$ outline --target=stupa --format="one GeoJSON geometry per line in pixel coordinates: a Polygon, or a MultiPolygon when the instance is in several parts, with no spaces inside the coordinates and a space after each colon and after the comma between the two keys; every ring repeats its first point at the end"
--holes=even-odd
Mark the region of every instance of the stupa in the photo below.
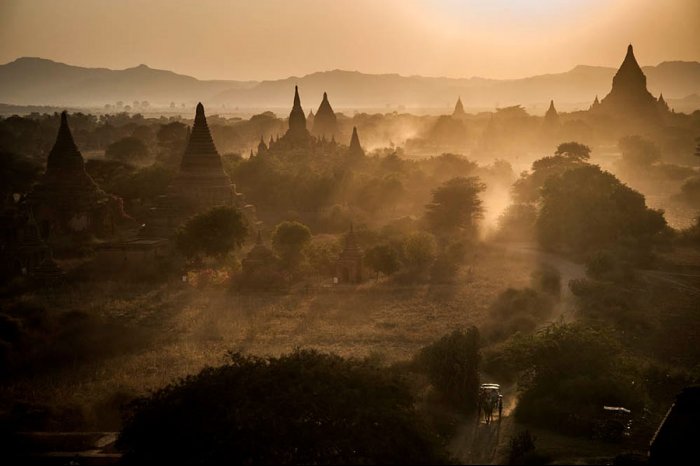
{"type": "Polygon", "coordinates": [[[213,142],[207,123],[203,105],[199,103],[196,108],[194,124],[190,133],[188,143],[182,158],[179,171],[169,189],[171,196],[178,199],[182,207],[189,211],[195,212],[222,205],[230,205],[234,203],[235,189],[223,168],[221,158],[213,142]]]}
{"type": "Polygon", "coordinates": [[[60,124],[55,144],[48,155],[46,170],[42,178],[29,194],[26,201],[36,220],[43,239],[51,242],[61,237],[70,236],[74,237],[105,236],[113,233],[115,224],[121,214],[120,199],[103,192],[86,171],[84,160],[73,139],[68,123],[67,112],[61,112],[60,124]]]}

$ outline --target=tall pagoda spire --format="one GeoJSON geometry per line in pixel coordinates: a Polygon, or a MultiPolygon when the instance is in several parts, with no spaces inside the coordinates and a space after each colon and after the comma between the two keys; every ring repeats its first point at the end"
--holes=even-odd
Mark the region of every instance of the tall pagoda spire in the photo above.
{"type": "Polygon", "coordinates": [[[293,107],[290,113],[289,120],[289,132],[293,135],[298,135],[305,134],[307,130],[306,127],[306,118],[302,109],[298,90],[298,86],[295,86],[295,91],[293,107]]]}
{"type": "Polygon", "coordinates": [[[354,156],[364,156],[365,154],[360,144],[359,138],[356,127],[353,127],[353,130],[349,147],[348,151],[349,155],[354,156]]]}
{"type": "Polygon", "coordinates": [[[70,170],[84,171],[84,161],[80,152],[75,143],[67,121],[67,113],[65,110],[61,113],[60,120],[60,124],[55,143],[48,156],[47,163],[47,174],[54,174],[59,171],[70,170]]]}
{"type": "Polygon", "coordinates": [[[196,108],[194,123],[190,133],[188,143],[181,162],[180,169],[171,186],[171,190],[187,204],[186,208],[207,208],[219,205],[229,205],[234,197],[230,180],[224,171],[221,158],[214,144],[207,122],[203,105],[199,103],[196,108]]]}
{"type": "Polygon", "coordinates": [[[203,158],[210,159],[215,165],[217,160],[219,165],[221,165],[219,154],[214,144],[207,122],[203,105],[198,102],[193,126],[191,131],[186,149],[181,162],[181,168],[185,170],[193,168],[201,162],[203,158]]]}

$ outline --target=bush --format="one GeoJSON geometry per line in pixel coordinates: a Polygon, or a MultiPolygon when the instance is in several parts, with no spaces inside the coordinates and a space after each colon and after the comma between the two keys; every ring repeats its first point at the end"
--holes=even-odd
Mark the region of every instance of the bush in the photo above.
{"type": "Polygon", "coordinates": [[[470,412],[476,409],[479,384],[479,368],[481,356],[479,350],[479,332],[474,326],[465,331],[456,330],[430,345],[421,349],[416,358],[416,364],[425,371],[432,385],[439,393],[444,401],[452,405],[460,411],[470,412]]]}
{"type": "Polygon", "coordinates": [[[258,358],[236,354],[223,366],[205,369],[197,375],[188,377],[134,402],[118,441],[118,447],[124,450],[124,464],[273,464],[408,463],[421,464],[444,463],[446,458],[434,437],[425,430],[414,409],[413,399],[401,381],[366,360],[344,359],[338,356],[299,350],[291,354],[278,357],[258,358]]]}
{"type": "Polygon", "coordinates": [[[552,314],[553,304],[550,298],[530,288],[520,289],[509,288],[500,294],[489,309],[489,322],[484,331],[487,339],[491,341],[502,341],[517,333],[529,334],[535,331],[552,314]]]}
{"type": "Polygon", "coordinates": [[[237,208],[226,206],[213,208],[188,220],[176,233],[176,246],[186,256],[190,258],[196,258],[203,256],[223,258],[226,254],[242,245],[248,232],[247,220],[237,208]]]}
{"type": "Polygon", "coordinates": [[[634,379],[618,344],[605,333],[580,324],[553,325],[531,336],[513,338],[502,351],[501,362],[519,375],[518,382],[521,395],[515,414],[516,420],[570,434],[589,436],[602,411],[602,405],[623,406],[635,412],[640,410],[643,405],[643,395],[639,390],[639,384],[633,384],[634,379]]]}

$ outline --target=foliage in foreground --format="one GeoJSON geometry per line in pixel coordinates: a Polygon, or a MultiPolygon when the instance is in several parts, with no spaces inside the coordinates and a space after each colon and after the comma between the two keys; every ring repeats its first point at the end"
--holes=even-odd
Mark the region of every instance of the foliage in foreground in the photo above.
{"type": "Polygon", "coordinates": [[[519,421],[575,435],[589,435],[597,419],[601,415],[603,405],[622,406],[638,413],[643,405],[643,396],[631,375],[618,343],[605,333],[580,324],[550,325],[532,336],[515,336],[497,358],[497,364],[518,373],[518,384],[522,394],[514,414],[519,421]]]}
{"type": "Polygon", "coordinates": [[[299,350],[280,357],[261,358],[236,354],[223,366],[206,369],[134,402],[118,442],[127,464],[275,464],[406,463],[421,464],[444,463],[446,458],[433,436],[425,430],[413,407],[414,402],[407,388],[395,377],[366,360],[347,359],[314,351],[299,350]]]}
{"type": "Polygon", "coordinates": [[[478,395],[480,355],[479,348],[479,332],[474,326],[465,331],[456,330],[430,345],[423,348],[416,357],[416,362],[426,372],[431,383],[445,401],[456,407],[459,411],[468,412],[472,411],[476,408],[478,395]]]}

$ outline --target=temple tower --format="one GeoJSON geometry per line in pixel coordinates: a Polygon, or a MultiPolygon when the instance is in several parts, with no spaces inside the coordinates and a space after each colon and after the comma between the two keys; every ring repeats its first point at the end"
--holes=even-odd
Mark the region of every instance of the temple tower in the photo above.
{"type": "Polygon", "coordinates": [[[221,205],[229,205],[234,202],[235,192],[229,178],[224,171],[221,159],[212,139],[207,123],[203,105],[199,103],[196,108],[196,113],[194,122],[187,146],[182,158],[179,171],[170,188],[171,194],[181,200],[185,209],[194,211],[198,211],[221,205]]]}
{"type": "Polygon", "coordinates": [[[84,160],[74,141],[68,123],[67,114],[64,110],[61,114],[59,128],[55,144],[48,155],[46,170],[42,178],[27,197],[27,202],[35,217],[43,239],[51,239],[62,235],[104,236],[113,232],[115,220],[119,209],[116,205],[118,199],[102,191],[86,171],[84,160]]]}
{"type": "Polygon", "coordinates": [[[554,104],[553,100],[551,100],[550,105],[544,117],[544,125],[550,127],[555,127],[559,125],[559,116],[554,104]]]}
{"type": "Polygon", "coordinates": [[[337,132],[337,118],[329,102],[326,91],[324,92],[322,101],[317,111],[313,121],[313,133],[317,136],[325,136],[328,138],[332,138],[337,132]]]}
{"type": "Polygon", "coordinates": [[[353,130],[349,147],[348,151],[348,155],[355,157],[364,157],[365,153],[360,144],[359,138],[356,127],[353,127],[353,130]]]}
{"type": "Polygon", "coordinates": [[[635,58],[632,45],[630,44],[623,62],[614,77],[611,91],[600,103],[600,109],[605,112],[621,115],[646,116],[654,116],[658,114],[656,100],[646,88],[646,78],[635,58]]]}
{"type": "Polygon", "coordinates": [[[292,111],[291,109],[289,120],[289,127],[287,135],[294,136],[305,136],[308,132],[306,126],[306,119],[300,101],[298,90],[298,86],[295,86],[295,92],[292,111]]]}

